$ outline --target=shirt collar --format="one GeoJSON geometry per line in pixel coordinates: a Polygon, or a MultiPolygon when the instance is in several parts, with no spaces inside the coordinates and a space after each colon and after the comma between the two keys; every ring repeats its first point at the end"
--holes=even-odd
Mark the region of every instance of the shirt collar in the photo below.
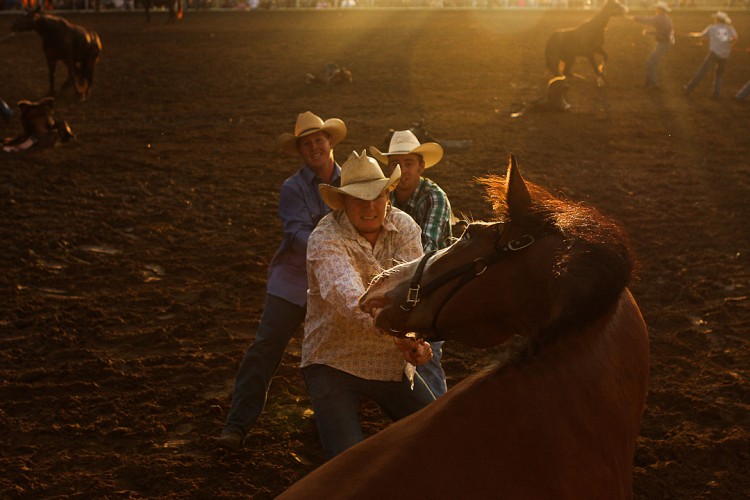
{"type": "MultiPolygon", "coordinates": [[[[301,170],[301,174],[306,183],[311,184],[319,184],[323,182],[311,168],[305,164],[301,170]]],[[[340,184],[340,180],[341,168],[338,163],[334,162],[334,172],[331,181],[330,185],[337,186],[337,188],[340,184]]]]}
{"type": "MultiPolygon", "coordinates": [[[[424,177],[420,177],[420,181],[418,185],[414,191],[407,200],[405,204],[401,206],[411,208],[416,205],[417,201],[420,197],[425,187],[427,181],[424,177]]],[[[393,205],[398,207],[396,204],[396,200],[395,189],[391,194],[390,198],[393,205]]]]}

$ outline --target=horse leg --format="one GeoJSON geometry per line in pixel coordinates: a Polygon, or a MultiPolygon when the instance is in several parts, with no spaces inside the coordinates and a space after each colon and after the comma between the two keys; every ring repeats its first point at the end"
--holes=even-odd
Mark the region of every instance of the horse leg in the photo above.
{"type": "Polygon", "coordinates": [[[563,68],[562,72],[558,72],[558,75],[553,76],[558,76],[573,77],[572,69],[575,61],[575,57],[570,59],[563,59],[562,64],[563,68]]]}
{"type": "Polygon", "coordinates": [[[603,71],[603,61],[601,64],[597,64],[597,62],[594,53],[593,53],[588,56],[588,59],[596,75],[597,87],[603,87],[605,83],[604,84],[603,71]]]}
{"type": "Polygon", "coordinates": [[[80,99],[80,95],[78,79],[78,72],[75,63],[72,59],[72,55],[65,63],[68,73],[68,78],[61,87],[61,91],[70,87],[74,87],[76,94],[80,99]]]}
{"type": "Polygon", "coordinates": [[[47,60],[48,66],[48,70],[49,78],[48,76],[49,85],[48,96],[55,96],[55,74],[57,62],[54,58],[48,56],[47,60]]]}

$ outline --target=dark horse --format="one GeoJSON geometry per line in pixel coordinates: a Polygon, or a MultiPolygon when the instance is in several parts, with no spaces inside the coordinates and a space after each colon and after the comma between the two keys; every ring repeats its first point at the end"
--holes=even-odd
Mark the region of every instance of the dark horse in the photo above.
{"type": "Polygon", "coordinates": [[[61,61],[66,65],[68,72],[68,78],[61,88],[74,86],[76,93],[80,100],[86,100],[90,95],[93,83],[94,70],[102,49],[102,44],[97,33],[80,26],[73,24],[62,18],[44,13],[37,7],[16,18],[12,26],[13,32],[18,32],[36,30],[43,39],[43,48],[49,70],[49,96],[55,96],[55,73],[57,62],[61,61]]]}
{"type": "Polygon", "coordinates": [[[575,28],[555,31],[548,39],[545,52],[547,67],[553,76],[564,75],[568,77],[572,76],[572,68],[577,57],[586,57],[589,61],[597,76],[598,85],[603,85],[603,75],[608,56],[603,47],[605,39],[604,32],[611,16],[622,15],[628,12],[628,7],[621,4],[616,0],[608,0],[604,6],[594,17],[575,28]],[[600,54],[602,59],[601,63],[597,64],[595,54],[600,54]]]}
{"type": "Polygon", "coordinates": [[[494,367],[468,377],[424,409],[396,423],[331,460],[291,487],[280,498],[428,498],[498,498],[615,499],[632,498],[632,462],[646,395],[648,372],[648,337],[646,325],[627,286],[634,264],[623,229],[592,208],[555,198],[545,190],[524,181],[512,157],[506,177],[493,176],[482,179],[498,218],[493,222],[473,222],[452,246],[396,267],[375,278],[359,304],[383,331],[399,337],[410,331],[427,340],[453,340],[476,347],[504,345],[503,359],[494,367]]]}
{"type": "Polygon", "coordinates": [[[150,11],[153,6],[166,6],[168,10],[169,14],[167,19],[167,23],[172,23],[183,18],[183,4],[182,0],[141,0],[144,6],[147,22],[151,21],[150,11]]]}

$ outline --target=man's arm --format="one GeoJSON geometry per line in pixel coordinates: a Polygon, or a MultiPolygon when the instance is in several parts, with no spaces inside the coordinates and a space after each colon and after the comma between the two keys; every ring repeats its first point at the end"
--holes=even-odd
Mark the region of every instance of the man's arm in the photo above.
{"type": "Polygon", "coordinates": [[[320,238],[315,237],[308,247],[307,260],[308,273],[314,274],[321,298],[332,307],[344,311],[365,329],[375,329],[372,320],[369,315],[361,311],[358,304],[359,297],[364,293],[366,286],[355,266],[353,259],[339,242],[330,237],[320,238]]]}
{"type": "Polygon", "coordinates": [[[282,222],[283,238],[292,249],[305,255],[306,251],[308,238],[318,221],[313,221],[310,209],[307,205],[303,190],[300,186],[290,181],[286,181],[282,186],[280,190],[279,203],[279,216],[282,222]]]}

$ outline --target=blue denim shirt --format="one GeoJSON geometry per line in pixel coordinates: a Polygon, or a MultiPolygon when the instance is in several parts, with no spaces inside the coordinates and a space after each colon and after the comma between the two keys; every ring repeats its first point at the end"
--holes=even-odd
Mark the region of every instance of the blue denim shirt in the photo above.
{"type": "MultiPolygon", "coordinates": [[[[322,181],[306,164],[297,173],[285,180],[280,189],[279,208],[279,216],[282,222],[283,238],[280,246],[270,263],[268,273],[267,293],[301,306],[305,305],[308,286],[306,268],[306,257],[308,237],[322,217],[331,211],[320,196],[318,186],[322,181]]],[[[340,185],[340,165],[335,164],[333,177],[331,181],[331,185],[340,185]]]]}

